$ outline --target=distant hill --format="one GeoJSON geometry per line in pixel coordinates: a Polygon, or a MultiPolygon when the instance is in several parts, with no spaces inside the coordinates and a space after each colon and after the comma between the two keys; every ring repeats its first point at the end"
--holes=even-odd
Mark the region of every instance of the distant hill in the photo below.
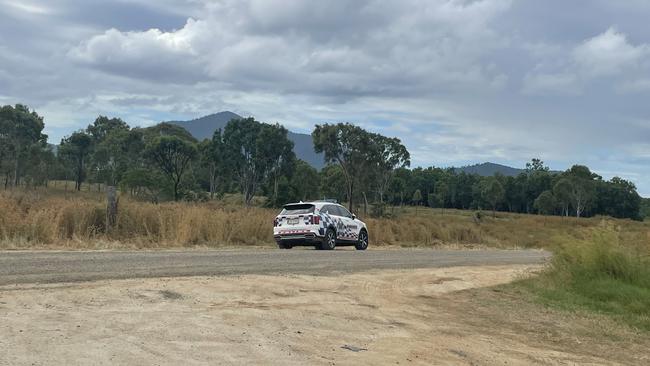
{"type": "Polygon", "coordinates": [[[494,163],[486,162],[485,163],[472,165],[458,168],[454,168],[456,172],[464,172],[468,174],[476,174],[482,176],[492,176],[497,173],[499,173],[505,176],[517,176],[525,170],[494,163]]]}
{"type": "MultiPolygon", "coordinates": [[[[182,127],[189,131],[194,137],[200,141],[207,138],[211,138],[217,129],[224,129],[227,123],[233,119],[241,119],[242,117],[230,111],[225,111],[188,121],[168,121],[168,123],[174,124],[182,127]]],[[[288,137],[294,144],[294,151],[297,157],[305,161],[315,168],[320,169],[324,166],[324,158],[322,154],[318,154],[314,152],[313,143],[311,135],[296,133],[289,131],[288,137]]]]}
{"type": "Polygon", "coordinates": [[[207,138],[210,139],[217,129],[223,129],[230,120],[235,119],[241,119],[242,117],[232,112],[224,111],[188,121],[168,121],[167,123],[174,124],[184,128],[192,134],[197,140],[201,141],[207,138]]]}

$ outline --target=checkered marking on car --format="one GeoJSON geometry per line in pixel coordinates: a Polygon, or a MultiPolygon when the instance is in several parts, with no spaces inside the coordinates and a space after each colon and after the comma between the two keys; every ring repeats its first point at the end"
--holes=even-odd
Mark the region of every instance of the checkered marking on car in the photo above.
{"type": "Polygon", "coordinates": [[[337,236],[342,239],[353,240],[358,240],[358,233],[357,233],[344,223],[343,219],[333,217],[328,213],[320,212],[321,220],[321,226],[326,230],[330,225],[336,227],[337,236]]]}

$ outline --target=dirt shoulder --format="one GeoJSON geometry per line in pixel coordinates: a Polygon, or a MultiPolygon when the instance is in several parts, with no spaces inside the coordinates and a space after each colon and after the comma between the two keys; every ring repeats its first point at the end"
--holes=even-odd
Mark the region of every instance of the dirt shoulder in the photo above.
{"type": "Polygon", "coordinates": [[[367,272],[327,276],[293,275],[259,275],[99,281],[90,283],[45,285],[14,285],[0,288],[0,365],[62,364],[73,365],[152,364],[165,365],[242,364],[321,365],[348,364],[468,364],[646,364],[650,362],[649,343],[643,336],[612,324],[605,319],[570,316],[545,310],[534,304],[521,301],[513,290],[489,287],[505,283],[538,269],[538,265],[509,265],[367,272]]]}

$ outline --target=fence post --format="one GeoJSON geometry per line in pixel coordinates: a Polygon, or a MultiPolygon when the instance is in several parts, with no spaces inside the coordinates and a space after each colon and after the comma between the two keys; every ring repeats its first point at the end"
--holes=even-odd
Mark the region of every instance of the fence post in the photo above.
{"type": "Polygon", "coordinates": [[[118,205],[118,201],[116,191],[116,186],[107,186],[106,190],[107,194],[107,200],[106,223],[106,230],[107,232],[115,226],[117,218],[118,205]]]}

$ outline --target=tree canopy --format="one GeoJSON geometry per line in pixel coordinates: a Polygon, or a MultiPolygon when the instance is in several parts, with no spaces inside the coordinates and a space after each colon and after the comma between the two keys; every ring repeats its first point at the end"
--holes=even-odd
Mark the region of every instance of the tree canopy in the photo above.
{"type": "Polygon", "coordinates": [[[132,127],[120,118],[99,115],[85,128],[63,138],[59,146],[47,145],[43,117],[21,104],[0,107],[0,177],[4,178],[5,189],[21,185],[47,185],[49,180],[74,180],[76,189],[80,190],[83,184],[118,185],[127,193],[156,202],[167,199],[182,200],[210,199],[228,193],[240,193],[245,204],[252,204],[254,197],[265,196],[267,206],[279,206],[287,202],[323,198],[332,198],[349,204],[350,210],[357,213],[357,201],[362,203],[364,213],[386,214],[385,206],[422,205],[444,209],[465,209],[501,211],[582,217],[600,215],[622,218],[640,219],[650,214],[650,202],[640,197],[633,183],[619,177],[605,180],[585,166],[575,165],[562,172],[551,171],[541,159],[533,158],[519,175],[486,177],[462,172],[452,168],[426,167],[410,168],[410,153],[399,139],[371,132],[349,123],[315,125],[312,136],[315,151],[324,153],[327,165],[319,171],[296,158],[287,130],[279,124],[262,123],[252,118],[231,120],[223,130],[217,130],[211,138],[199,142],[187,131],[178,125],[163,123],[147,128],[132,127]]]}

